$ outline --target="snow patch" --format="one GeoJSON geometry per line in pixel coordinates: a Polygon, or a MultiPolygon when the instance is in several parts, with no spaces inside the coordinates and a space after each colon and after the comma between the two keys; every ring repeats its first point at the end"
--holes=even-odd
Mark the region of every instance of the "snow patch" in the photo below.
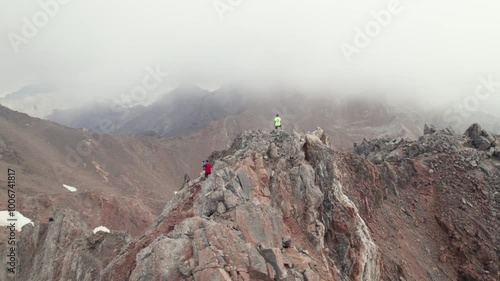
{"type": "Polygon", "coordinates": [[[78,190],[76,188],[68,185],[63,184],[63,188],[64,187],[70,191],[72,192],[76,192],[78,190]]]}
{"type": "Polygon", "coordinates": [[[20,212],[16,211],[13,212],[15,216],[10,216],[11,212],[7,211],[0,211],[0,226],[8,226],[12,223],[15,223],[15,226],[17,231],[21,231],[23,226],[27,224],[29,224],[34,225],[31,219],[28,218],[23,216],[20,212]],[[17,221],[9,220],[10,219],[17,219],[17,221]]]}
{"type": "Polygon", "coordinates": [[[95,234],[100,231],[108,233],[110,233],[110,230],[107,228],[103,226],[100,226],[96,228],[93,231],[94,235],[95,234]]]}

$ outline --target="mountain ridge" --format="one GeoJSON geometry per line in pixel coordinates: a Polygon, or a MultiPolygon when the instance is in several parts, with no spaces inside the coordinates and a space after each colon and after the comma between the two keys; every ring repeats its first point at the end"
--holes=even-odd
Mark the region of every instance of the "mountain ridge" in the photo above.
{"type": "Polygon", "coordinates": [[[321,129],[308,133],[275,131],[268,133],[259,130],[247,131],[239,135],[228,149],[212,153],[210,158],[213,163],[213,174],[206,180],[201,176],[185,182],[183,186],[166,205],[162,213],[142,236],[130,240],[118,232],[91,234],[60,212],[56,219],[57,225],[65,226],[63,233],[77,232],[78,242],[65,242],[72,252],[56,250],[47,242],[32,240],[48,224],[39,222],[23,229],[21,240],[36,247],[36,252],[58,251],[69,263],[55,262],[57,270],[42,265],[54,262],[50,259],[36,263],[40,271],[26,269],[22,274],[31,280],[44,280],[49,277],[77,280],[222,280],[495,280],[499,275],[498,250],[499,224],[499,171],[498,136],[489,134],[491,141],[488,148],[476,140],[488,133],[475,124],[465,135],[458,135],[449,130],[426,129],[426,133],[417,140],[391,139],[375,139],[356,145],[355,153],[337,152],[330,147],[329,138],[321,129]],[[99,266],[81,259],[82,254],[96,259],[99,266]],[[78,271],[68,271],[68,264],[77,264],[78,271]],[[109,244],[122,245],[120,251],[110,249],[109,244]]]}

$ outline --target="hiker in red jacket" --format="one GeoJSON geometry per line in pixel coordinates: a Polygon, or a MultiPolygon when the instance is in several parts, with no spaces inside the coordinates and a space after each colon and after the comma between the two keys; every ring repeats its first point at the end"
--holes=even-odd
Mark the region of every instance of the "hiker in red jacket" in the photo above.
{"type": "Polygon", "coordinates": [[[208,177],[211,173],[211,163],[207,160],[206,160],[204,165],[203,166],[205,170],[205,177],[208,178],[208,177]]]}

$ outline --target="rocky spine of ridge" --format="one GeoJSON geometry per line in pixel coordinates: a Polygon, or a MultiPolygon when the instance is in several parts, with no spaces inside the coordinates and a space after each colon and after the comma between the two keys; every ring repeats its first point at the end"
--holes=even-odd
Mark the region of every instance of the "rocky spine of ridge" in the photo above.
{"type": "Polygon", "coordinates": [[[155,225],[141,238],[129,244],[127,251],[120,255],[103,271],[99,280],[378,280],[380,276],[380,255],[365,223],[360,216],[354,203],[342,193],[341,183],[335,178],[334,153],[329,146],[327,137],[319,130],[305,136],[295,133],[275,132],[268,134],[258,131],[248,132],[237,138],[230,149],[212,155],[214,173],[206,180],[200,178],[187,183],[167,206],[155,225]]]}
{"type": "Polygon", "coordinates": [[[458,157],[457,161],[466,161],[472,168],[479,167],[486,173],[491,172],[493,168],[490,160],[500,160],[500,138],[482,129],[480,125],[476,123],[470,126],[463,135],[457,135],[451,127],[438,131],[432,126],[425,125],[424,130],[424,135],[417,140],[398,138],[377,139],[369,141],[365,140],[359,144],[354,143],[354,152],[362,156],[373,163],[380,164],[384,162],[399,162],[405,159],[413,159],[421,155],[435,155],[440,153],[453,154],[458,157]]]}
{"type": "Polygon", "coordinates": [[[93,234],[67,211],[61,211],[53,223],[24,227],[19,243],[21,264],[20,274],[28,280],[201,280],[444,280],[499,280],[500,179],[496,149],[499,138],[477,128],[460,137],[450,129],[440,131],[429,128],[419,140],[389,139],[366,141],[355,146],[356,154],[335,152],[330,148],[329,139],[320,129],[308,134],[277,132],[248,131],[238,137],[228,150],[212,153],[213,173],[207,180],[201,177],[185,183],[147,232],[132,241],[126,234],[117,232],[93,234]],[[486,134],[492,137],[489,149],[483,150],[474,140],[486,134]]]}

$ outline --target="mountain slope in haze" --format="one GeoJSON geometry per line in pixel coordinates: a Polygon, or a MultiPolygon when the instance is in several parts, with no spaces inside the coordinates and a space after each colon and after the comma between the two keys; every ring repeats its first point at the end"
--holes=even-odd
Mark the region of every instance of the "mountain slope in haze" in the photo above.
{"type": "MultiPolygon", "coordinates": [[[[23,215],[33,220],[46,221],[59,209],[70,209],[78,213],[77,217],[94,227],[103,225],[111,229],[127,231],[134,236],[142,233],[159,213],[164,203],[172,197],[174,190],[178,189],[178,178],[182,179],[182,174],[169,161],[176,153],[154,139],[147,137],[121,137],[94,133],[88,130],[68,128],[48,121],[30,117],[25,114],[12,111],[4,107],[0,107],[0,169],[5,172],[9,168],[16,171],[18,185],[16,190],[18,209],[23,215]],[[74,186],[78,191],[72,193],[62,185],[74,186]]],[[[1,178],[2,185],[1,192],[7,193],[6,177],[1,178]]],[[[2,202],[2,211],[7,208],[2,202]]]]}
{"type": "Polygon", "coordinates": [[[79,128],[99,129],[104,120],[110,120],[113,124],[112,134],[131,134],[165,136],[173,136],[188,133],[201,128],[213,120],[217,120],[225,116],[235,114],[239,111],[244,101],[241,97],[220,92],[212,93],[198,87],[186,84],[175,89],[167,95],[165,95],[149,106],[137,106],[130,108],[126,107],[118,102],[102,103],[75,109],[65,110],[57,110],[46,118],[50,120],[70,127],[79,128]]]}
{"type": "Polygon", "coordinates": [[[92,234],[70,211],[57,212],[55,224],[39,222],[25,227],[21,236],[20,258],[26,262],[19,276],[28,280],[196,280],[308,280],[497,280],[500,276],[500,255],[498,249],[500,234],[500,189],[500,138],[473,125],[464,136],[449,131],[426,128],[426,134],[413,141],[397,138],[376,139],[356,145],[355,154],[332,151],[328,138],[321,129],[305,134],[282,132],[248,131],[237,137],[229,148],[212,154],[213,174],[207,179],[200,177],[187,181],[144,235],[130,240],[120,232],[92,234]],[[56,237],[65,247],[55,247],[52,241],[56,237]]]}
{"type": "Polygon", "coordinates": [[[250,129],[272,129],[272,120],[277,112],[282,115],[285,130],[312,130],[319,126],[333,137],[333,145],[339,149],[351,149],[353,142],[358,142],[365,138],[376,138],[386,136],[397,136],[415,138],[422,133],[421,129],[425,123],[430,123],[442,128],[451,126],[458,132],[463,132],[469,124],[478,122],[490,131],[500,133],[500,120],[493,116],[487,115],[479,111],[457,113],[452,106],[441,108],[429,106],[418,106],[419,102],[418,97],[411,100],[397,101],[368,94],[363,97],[348,96],[331,93],[302,94],[296,90],[277,87],[240,87],[233,85],[224,86],[212,92],[205,90],[193,85],[186,84],[168,93],[147,107],[139,106],[131,108],[123,107],[120,102],[97,104],[80,108],[55,111],[48,119],[70,127],[97,129],[108,119],[113,123],[112,134],[136,134],[162,137],[167,136],[184,136],[206,127],[211,123],[226,120],[238,123],[238,126],[250,129]]]}
{"type": "Polygon", "coordinates": [[[388,102],[375,99],[370,100],[355,98],[328,97],[318,98],[284,92],[274,92],[270,90],[256,93],[249,90],[244,91],[235,87],[224,87],[212,92],[190,85],[183,85],[147,107],[122,108],[117,104],[103,104],[76,109],[56,111],[46,118],[55,122],[72,127],[98,129],[103,120],[111,120],[114,125],[113,134],[146,134],[160,136],[176,136],[189,134],[223,118],[229,117],[245,126],[253,129],[262,128],[270,128],[275,114],[280,112],[286,129],[307,130],[320,126],[336,137],[335,144],[341,147],[350,147],[353,141],[359,141],[361,137],[375,137],[385,134],[402,134],[406,136],[415,137],[421,133],[420,129],[425,120],[410,118],[388,102]]]}
{"type": "Polygon", "coordinates": [[[57,90],[54,86],[47,84],[33,84],[22,87],[16,91],[10,93],[6,93],[4,96],[0,97],[0,104],[14,110],[26,113],[35,117],[42,118],[50,114],[55,108],[66,108],[70,105],[76,106],[78,104],[74,102],[75,98],[73,97],[62,97],[56,94],[57,90]]]}

